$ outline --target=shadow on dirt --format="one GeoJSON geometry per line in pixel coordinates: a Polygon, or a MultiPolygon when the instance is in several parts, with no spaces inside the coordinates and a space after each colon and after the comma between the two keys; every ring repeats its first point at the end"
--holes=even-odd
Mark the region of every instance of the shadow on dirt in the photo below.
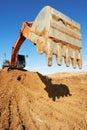
{"type": "Polygon", "coordinates": [[[44,76],[39,73],[37,73],[40,78],[45,85],[47,87],[44,88],[45,90],[48,94],[49,98],[52,98],[53,101],[55,101],[57,97],[58,98],[66,96],[72,96],[72,94],[70,94],[70,90],[69,90],[68,86],[67,86],[64,84],[52,84],[52,79],[51,79],[46,76],[44,76]]]}

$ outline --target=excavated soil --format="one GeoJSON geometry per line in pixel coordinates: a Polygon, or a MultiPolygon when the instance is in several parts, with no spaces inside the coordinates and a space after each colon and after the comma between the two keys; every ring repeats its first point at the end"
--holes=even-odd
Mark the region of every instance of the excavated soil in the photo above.
{"type": "Polygon", "coordinates": [[[0,130],[87,130],[87,74],[86,72],[82,73],[58,73],[51,75],[46,76],[39,74],[41,73],[27,71],[15,70],[5,71],[7,70],[0,70],[0,130]]]}

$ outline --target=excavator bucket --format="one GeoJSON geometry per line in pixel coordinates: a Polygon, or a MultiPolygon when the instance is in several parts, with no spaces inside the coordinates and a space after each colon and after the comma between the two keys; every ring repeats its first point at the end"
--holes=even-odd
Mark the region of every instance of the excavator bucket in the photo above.
{"type": "Polygon", "coordinates": [[[43,8],[37,16],[31,28],[31,30],[29,33],[29,38],[32,42],[36,44],[37,49],[38,53],[45,53],[46,55],[47,62],[48,66],[51,66],[52,64],[52,55],[56,55],[56,58],[57,64],[61,66],[62,64],[62,57],[64,57],[64,59],[66,66],[70,66],[70,60],[74,69],[75,68],[76,68],[77,63],[80,69],[82,66],[82,56],[81,51],[82,47],[81,38],[80,27],[79,23],[76,22],[70,18],[58,11],[49,6],[47,6],[43,8]]]}

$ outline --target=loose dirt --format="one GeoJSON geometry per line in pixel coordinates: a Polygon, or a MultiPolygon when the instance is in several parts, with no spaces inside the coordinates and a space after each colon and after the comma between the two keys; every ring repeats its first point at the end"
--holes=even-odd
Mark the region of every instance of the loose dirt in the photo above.
{"type": "Polygon", "coordinates": [[[58,73],[51,75],[44,76],[39,73],[35,72],[25,71],[15,70],[11,70],[7,72],[6,70],[0,70],[0,130],[87,130],[87,74],[86,72],[82,73],[78,72],[79,73],[58,73]]]}

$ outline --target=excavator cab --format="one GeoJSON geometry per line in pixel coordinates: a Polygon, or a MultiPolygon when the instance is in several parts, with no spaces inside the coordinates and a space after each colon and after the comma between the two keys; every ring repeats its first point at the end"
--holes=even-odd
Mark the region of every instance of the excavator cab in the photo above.
{"type": "Polygon", "coordinates": [[[17,58],[17,67],[18,69],[22,69],[26,66],[25,57],[24,55],[19,55],[18,53],[17,58]]]}

